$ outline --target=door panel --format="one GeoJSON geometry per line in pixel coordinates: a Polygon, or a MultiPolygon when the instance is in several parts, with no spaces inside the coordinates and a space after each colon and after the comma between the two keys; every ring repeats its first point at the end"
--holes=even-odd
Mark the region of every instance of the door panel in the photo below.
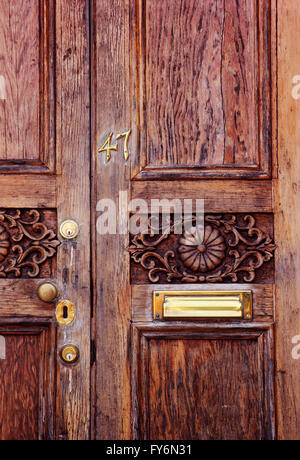
{"type": "Polygon", "coordinates": [[[88,439],[90,430],[90,289],[89,229],[90,172],[89,58],[89,25],[88,2],[80,0],[73,2],[18,0],[14,2],[3,2],[1,13],[0,51],[1,59],[0,142],[0,334],[5,340],[5,358],[0,360],[0,439],[88,439]],[[75,304],[76,316],[70,327],[58,324],[55,313],[57,302],[66,298],[75,304]],[[73,219],[79,224],[80,234],[75,240],[64,239],[59,233],[60,223],[67,219],[73,219]],[[38,286],[49,280],[57,286],[58,296],[49,304],[38,298],[38,286]],[[79,347],[80,359],[70,366],[61,360],[61,349],[69,343],[79,347]]]}
{"type": "Polygon", "coordinates": [[[271,57],[272,15],[276,13],[270,1],[217,2],[176,0],[154,1],[130,0],[116,3],[96,1],[92,3],[93,120],[94,182],[94,274],[95,310],[94,327],[97,355],[95,374],[95,410],[94,437],[100,439],[269,439],[275,438],[273,377],[274,271],[274,213],[271,175],[272,165],[271,57]],[[151,199],[204,199],[206,231],[216,233],[222,241],[222,255],[217,264],[205,263],[189,264],[183,255],[184,235],[153,236],[131,235],[126,231],[126,219],[130,215],[128,205],[129,199],[143,199],[150,207],[151,199]],[[153,319],[153,291],[223,291],[250,290],[253,295],[253,319],[241,320],[204,319],[180,321],[153,319]],[[97,220],[100,214],[99,200],[109,198],[115,202],[118,218],[117,235],[100,235],[97,231],[97,220]],[[127,132],[129,156],[124,155],[122,134],[127,132]],[[105,149],[107,138],[114,150],[105,149]]]}
{"type": "Polygon", "coordinates": [[[50,439],[54,437],[54,416],[55,412],[54,385],[55,334],[55,327],[45,321],[40,321],[40,324],[33,322],[12,325],[8,320],[1,319],[0,332],[5,344],[5,356],[0,361],[0,370],[1,374],[0,393],[1,412],[0,425],[0,440],[27,440],[50,439]]]}
{"type": "Polygon", "coordinates": [[[1,8],[0,56],[3,99],[0,103],[0,171],[20,173],[31,171],[40,173],[53,171],[54,161],[54,119],[55,115],[54,96],[54,30],[55,26],[54,7],[54,0],[33,2],[17,0],[13,2],[4,0],[1,8]]]}
{"type": "Polygon", "coordinates": [[[137,357],[133,383],[136,391],[137,419],[135,425],[137,439],[152,439],[167,440],[196,439],[211,440],[218,439],[233,440],[272,439],[274,429],[270,396],[272,392],[272,368],[269,364],[272,341],[272,332],[269,328],[257,330],[250,329],[242,331],[209,327],[198,326],[193,328],[181,326],[162,328],[158,331],[151,325],[144,324],[134,327],[135,343],[137,357]]]}
{"type": "Polygon", "coordinates": [[[184,178],[205,176],[222,177],[268,177],[271,163],[270,148],[270,69],[268,63],[270,58],[269,39],[270,1],[256,2],[251,0],[222,2],[173,0],[160,2],[138,0],[132,3],[132,38],[134,45],[132,51],[132,71],[135,87],[133,106],[137,128],[133,127],[134,145],[136,152],[134,175],[136,179],[184,178]]]}

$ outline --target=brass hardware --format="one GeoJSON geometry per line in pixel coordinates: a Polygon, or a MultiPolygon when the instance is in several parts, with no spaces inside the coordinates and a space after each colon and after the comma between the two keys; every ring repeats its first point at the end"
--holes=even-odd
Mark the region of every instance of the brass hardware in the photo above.
{"type": "Polygon", "coordinates": [[[131,130],[129,130],[121,134],[117,135],[116,140],[118,140],[124,137],[125,138],[124,142],[124,146],[123,151],[125,161],[128,161],[130,154],[128,149],[128,145],[129,137],[131,133],[131,130]]]}
{"type": "Polygon", "coordinates": [[[38,288],[38,295],[40,299],[41,300],[48,303],[53,302],[56,297],[58,296],[58,292],[57,288],[54,283],[48,282],[46,282],[41,284],[38,288]]]}
{"type": "Polygon", "coordinates": [[[61,351],[61,357],[64,362],[68,364],[72,364],[76,362],[79,358],[79,350],[76,346],[72,345],[67,345],[63,347],[61,351]]]}
{"type": "Polygon", "coordinates": [[[231,318],[252,320],[252,291],[218,291],[201,291],[197,292],[187,291],[163,291],[157,292],[153,292],[154,316],[154,320],[175,319],[194,319],[207,318],[222,319],[231,318]]]}
{"type": "Polygon", "coordinates": [[[56,309],[56,318],[59,324],[67,326],[71,324],[74,321],[76,312],[75,307],[73,303],[67,300],[62,300],[64,301],[59,302],[56,309]]]}
{"type": "Polygon", "coordinates": [[[75,221],[71,220],[65,220],[60,226],[60,233],[63,238],[68,239],[73,239],[77,237],[79,233],[79,227],[77,223],[75,221]]]}
{"type": "Polygon", "coordinates": [[[111,146],[111,142],[113,135],[112,131],[105,142],[98,150],[99,153],[104,152],[106,152],[106,163],[108,163],[110,161],[111,157],[111,151],[117,151],[118,149],[117,145],[113,146],[111,146]]]}
{"type": "MultiPolygon", "coordinates": [[[[114,151],[118,151],[118,144],[114,145],[111,145],[112,139],[114,134],[115,133],[111,132],[102,146],[97,150],[99,153],[104,152],[106,153],[106,157],[105,162],[107,163],[111,160],[112,156],[111,152],[114,151]]],[[[127,131],[120,133],[122,134],[117,134],[116,138],[116,142],[124,137],[123,154],[125,162],[127,162],[129,158],[130,154],[128,146],[129,138],[131,133],[131,129],[127,131]]]]}

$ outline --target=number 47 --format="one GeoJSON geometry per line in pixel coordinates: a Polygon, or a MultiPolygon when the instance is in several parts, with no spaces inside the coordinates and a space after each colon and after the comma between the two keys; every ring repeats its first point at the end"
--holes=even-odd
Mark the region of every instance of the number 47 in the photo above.
{"type": "MultiPolygon", "coordinates": [[[[106,163],[107,163],[111,160],[112,154],[111,156],[111,151],[117,151],[118,149],[118,145],[111,145],[112,138],[113,136],[113,132],[111,132],[108,137],[104,143],[98,150],[99,153],[104,152],[106,153],[106,163]]],[[[116,139],[117,141],[121,139],[121,138],[125,138],[124,139],[123,153],[125,161],[128,161],[130,155],[129,151],[128,146],[129,137],[131,133],[131,129],[127,131],[117,135],[116,139]]]]}

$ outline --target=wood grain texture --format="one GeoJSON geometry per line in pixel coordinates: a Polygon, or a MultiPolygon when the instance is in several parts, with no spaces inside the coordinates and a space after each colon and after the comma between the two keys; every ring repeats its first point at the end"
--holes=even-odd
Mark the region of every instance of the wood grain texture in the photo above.
{"type": "Polygon", "coordinates": [[[5,411],[1,411],[0,427],[1,425],[1,440],[10,440],[29,439],[34,440],[38,439],[39,377],[39,337],[34,335],[30,336],[19,336],[6,336],[6,360],[0,360],[0,371],[1,375],[0,392],[0,403],[1,407],[5,407],[5,411]]]}
{"type": "Polygon", "coordinates": [[[0,317],[21,318],[29,317],[38,318],[44,317],[53,319],[55,316],[55,304],[42,302],[37,295],[39,285],[50,279],[46,279],[30,280],[27,279],[23,280],[0,280],[0,317]]]}
{"type": "Polygon", "coordinates": [[[54,403],[53,398],[54,368],[53,357],[55,349],[55,342],[54,329],[45,324],[45,326],[40,326],[34,322],[21,325],[10,325],[1,319],[0,330],[6,346],[6,359],[0,359],[0,405],[2,409],[0,413],[0,440],[40,440],[53,438],[53,429],[54,403]]]}
{"type": "Polygon", "coordinates": [[[13,208],[17,207],[22,208],[28,207],[29,208],[56,208],[57,201],[56,200],[56,176],[49,176],[45,177],[43,176],[27,175],[0,175],[0,188],[1,192],[0,197],[0,208],[13,208]]]}
{"type": "Polygon", "coordinates": [[[276,268],[276,288],[277,348],[276,357],[277,368],[278,436],[279,440],[300,440],[300,363],[292,357],[292,338],[300,335],[300,319],[299,315],[300,295],[299,207],[300,173],[299,149],[300,143],[300,101],[292,98],[292,81],[294,76],[299,74],[300,32],[300,12],[298,2],[291,0],[284,1],[278,0],[278,154],[278,180],[274,181],[275,209],[275,232],[279,235],[276,268]]]}
{"type": "MultiPolygon", "coordinates": [[[[94,384],[95,399],[94,404],[95,413],[93,435],[97,439],[131,439],[130,356],[130,300],[129,255],[127,251],[129,240],[126,227],[124,234],[112,235],[99,235],[96,231],[96,220],[99,215],[95,213],[93,219],[94,243],[93,247],[94,261],[94,331],[97,355],[94,384]]],[[[94,64],[92,96],[93,104],[93,168],[95,172],[93,186],[93,207],[95,211],[97,201],[103,198],[118,201],[119,191],[130,191],[130,166],[122,160],[121,151],[113,156],[111,161],[106,164],[104,155],[96,153],[110,132],[119,133],[131,128],[132,124],[129,93],[130,83],[129,56],[130,47],[129,42],[129,18],[130,8],[129,1],[115,2],[108,0],[94,0],[92,4],[93,28],[93,60],[94,64]]],[[[120,215],[117,222],[122,222],[124,216],[120,215]]]]}
{"type": "Polygon", "coordinates": [[[72,217],[80,226],[80,233],[75,241],[64,241],[58,255],[58,277],[61,296],[73,302],[76,308],[76,319],[70,328],[61,327],[58,330],[58,352],[66,343],[77,345],[80,350],[80,360],[73,366],[65,366],[61,360],[58,360],[56,406],[56,426],[58,439],[79,440],[89,439],[90,433],[90,332],[91,312],[90,289],[90,106],[89,53],[89,2],[85,0],[56,2],[57,54],[56,58],[57,100],[57,166],[59,174],[57,188],[58,222],[72,217]]]}
{"type": "Polygon", "coordinates": [[[270,366],[270,350],[271,330],[255,330],[255,327],[247,330],[205,330],[205,326],[197,329],[192,325],[184,327],[174,326],[160,330],[139,325],[135,331],[136,372],[134,376],[137,380],[134,395],[136,406],[136,435],[138,439],[181,440],[251,440],[274,439],[272,393],[272,366],[270,366]]]}
{"type": "Polygon", "coordinates": [[[227,213],[236,212],[248,212],[252,211],[270,213],[273,211],[272,197],[272,181],[225,181],[219,180],[191,181],[177,180],[175,187],[173,182],[167,181],[136,181],[132,182],[132,199],[145,199],[150,207],[152,199],[167,199],[171,200],[176,199],[187,199],[194,200],[194,212],[195,210],[195,200],[204,200],[205,212],[211,212],[222,213],[225,209],[227,213]]]}
{"type": "Polygon", "coordinates": [[[17,0],[13,2],[3,0],[1,7],[0,30],[0,59],[2,92],[2,97],[0,101],[0,171],[11,172],[48,172],[53,169],[54,161],[54,124],[53,37],[54,33],[53,20],[54,9],[52,0],[47,2],[37,1],[33,2],[29,0],[23,1],[17,0]]]}
{"type": "Polygon", "coordinates": [[[39,139],[39,22],[39,2],[34,2],[17,0],[13,2],[7,0],[3,0],[0,23],[0,39],[1,71],[6,83],[6,99],[1,102],[1,131],[0,145],[1,150],[0,159],[11,159],[16,160],[33,159],[37,160],[39,156],[37,140],[39,139]]]}
{"type": "Polygon", "coordinates": [[[136,166],[137,179],[154,179],[184,177],[196,178],[203,176],[244,177],[267,176],[269,171],[270,133],[270,90],[267,86],[269,79],[269,69],[265,62],[269,60],[268,35],[269,2],[264,0],[260,5],[254,1],[234,1],[170,0],[163,2],[136,0],[135,5],[135,28],[133,35],[138,68],[133,69],[136,80],[136,94],[138,129],[136,136],[137,164],[140,160],[140,168],[136,166]]]}
{"type": "MultiPolygon", "coordinates": [[[[158,285],[135,285],[131,286],[132,312],[132,318],[133,322],[151,322],[153,319],[153,291],[170,291],[170,285],[158,285]]],[[[250,285],[248,284],[242,285],[237,286],[239,290],[251,290],[253,294],[253,319],[257,322],[273,322],[273,285],[250,285]]],[[[172,285],[172,290],[177,291],[187,291],[185,292],[206,290],[215,291],[229,291],[235,289],[230,285],[207,285],[203,286],[195,285],[190,286],[172,285]]]]}

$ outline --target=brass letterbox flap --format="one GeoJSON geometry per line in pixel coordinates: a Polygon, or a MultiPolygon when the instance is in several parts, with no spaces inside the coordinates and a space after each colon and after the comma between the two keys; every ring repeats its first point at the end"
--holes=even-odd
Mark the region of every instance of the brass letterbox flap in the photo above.
{"type": "Polygon", "coordinates": [[[222,319],[231,318],[248,320],[252,319],[252,291],[180,291],[155,291],[153,295],[154,315],[154,320],[181,319],[192,319],[209,318],[222,319]]]}

